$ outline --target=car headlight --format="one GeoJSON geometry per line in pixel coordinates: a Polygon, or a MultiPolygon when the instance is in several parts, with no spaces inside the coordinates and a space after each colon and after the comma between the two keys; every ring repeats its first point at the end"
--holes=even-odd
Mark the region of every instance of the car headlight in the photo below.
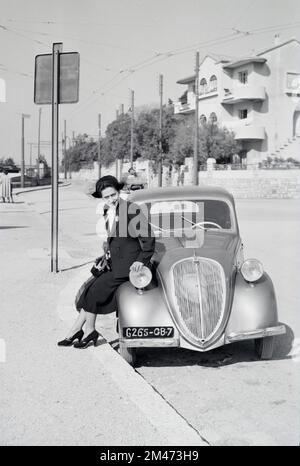
{"type": "Polygon", "coordinates": [[[152,274],[149,268],[145,266],[143,266],[141,270],[142,271],[137,272],[133,271],[130,271],[129,276],[130,281],[132,285],[136,288],[141,291],[144,288],[149,285],[152,279],[152,274]]]}
{"type": "Polygon", "coordinates": [[[254,282],[260,279],[262,276],[264,272],[263,265],[256,259],[248,259],[243,262],[243,263],[240,270],[245,280],[249,282],[254,282]]]}

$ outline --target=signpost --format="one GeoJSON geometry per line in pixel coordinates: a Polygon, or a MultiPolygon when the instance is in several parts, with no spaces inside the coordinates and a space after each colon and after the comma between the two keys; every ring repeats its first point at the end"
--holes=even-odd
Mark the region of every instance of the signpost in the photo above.
{"type": "Polygon", "coordinates": [[[51,272],[58,272],[58,171],[59,165],[58,161],[59,127],[59,104],[68,103],[77,103],[79,99],[79,55],[77,52],[69,53],[62,53],[63,43],[53,43],[52,54],[38,55],[35,58],[34,102],[39,105],[44,104],[52,104],[52,180],[51,233],[51,272]]]}

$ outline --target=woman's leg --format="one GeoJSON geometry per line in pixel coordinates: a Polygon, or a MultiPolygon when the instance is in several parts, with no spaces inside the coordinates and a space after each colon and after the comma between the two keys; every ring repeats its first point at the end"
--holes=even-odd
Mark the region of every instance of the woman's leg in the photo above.
{"type": "Polygon", "coordinates": [[[86,337],[95,330],[95,326],[97,314],[96,314],[89,312],[85,312],[85,318],[86,316],[85,325],[84,334],[84,338],[86,337]]]}
{"type": "Polygon", "coordinates": [[[81,330],[83,326],[86,321],[86,311],[83,309],[82,308],[77,318],[72,327],[68,333],[66,337],[66,338],[70,338],[76,333],[80,330],[81,330]]]}

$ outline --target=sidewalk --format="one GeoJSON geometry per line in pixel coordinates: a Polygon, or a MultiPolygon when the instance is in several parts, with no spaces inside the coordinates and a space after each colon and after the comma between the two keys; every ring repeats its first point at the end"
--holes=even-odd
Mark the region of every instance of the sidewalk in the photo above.
{"type": "MultiPolygon", "coordinates": [[[[57,347],[56,342],[64,336],[70,321],[76,313],[73,307],[73,298],[79,284],[91,266],[79,267],[95,256],[90,236],[82,237],[82,231],[91,231],[91,223],[78,223],[78,231],[72,236],[64,230],[60,237],[61,251],[66,253],[61,259],[64,271],[54,275],[49,272],[49,213],[38,214],[34,208],[34,197],[29,194],[16,197],[16,204],[0,204],[1,297],[0,334],[2,352],[0,360],[1,382],[1,398],[0,407],[1,429],[0,444],[6,445],[205,445],[201,436],[170,406],[103,340],[99,346],[82,350],[57,347]],[[32,204],[24,203],[26,197],[32,204]]],[[[73,202],[85,212],[90,204],[93,211],[95,207],[84,194],[69,190],[61,209],[73,202]]],[[[45,198],[40,194],[38,198],[45,212],[49,212],[49,200],[44,192],[45,198]]],[[[66,215],[60,226],[69,224],[66,215]]]]}

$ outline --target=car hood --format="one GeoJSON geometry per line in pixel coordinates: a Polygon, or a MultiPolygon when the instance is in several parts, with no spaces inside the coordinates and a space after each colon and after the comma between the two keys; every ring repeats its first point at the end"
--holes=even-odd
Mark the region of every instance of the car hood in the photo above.
{"type": "Polygon", "coordinates": [[[156,248],[153,260],[156,264],[160,275],[163,276],[169,273],[170,269],[174,263],[183,259],[195,256],[209,258],[219,262],[222,266],[226,276],[231,275],[235,260],[236,252],[239,242],[239,236],[235,233],[223,232],[209,230],[205,232],[199,237],[198,241],[192,241],[182,238],[158,238],[156,241],[156,248]]]}

